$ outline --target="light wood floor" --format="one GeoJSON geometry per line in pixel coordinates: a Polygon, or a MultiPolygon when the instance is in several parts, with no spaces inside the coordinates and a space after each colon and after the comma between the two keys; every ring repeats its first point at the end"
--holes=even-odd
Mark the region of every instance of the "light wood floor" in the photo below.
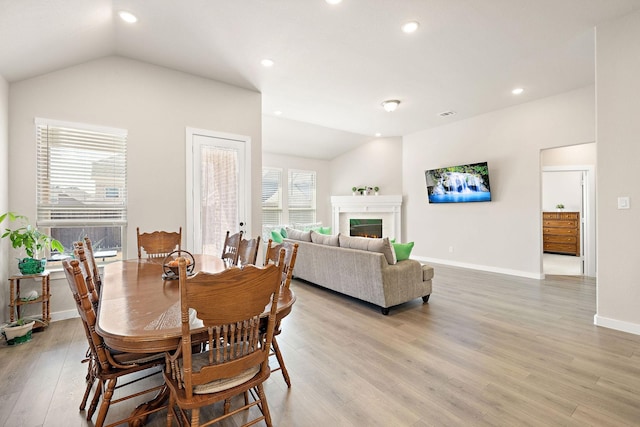
{"type": "MultiPolygon", "coordinates": [[[[540,426],[640,426],[640,337],[594,326],[595,290],[594,280],[567,276],[549,276],[543,281],[437,266],[433,290],[429,304],[416,300],[391,310],[390,316],[383,316],[376,307],[303,283],[292,283],[298,298],[292,314],[285,320],[279,341],[292,378],[292,388],[288,390],[279,372],[274,373],[265,386],[275,426],[540,426]]],[[[77,409],[84,387],[85,365],[80,364],[87,345],[78,319],[53,323],[47,331],[35,334],[32,342],[14,348],[0,347],[0,426],[89,426],[77,409]]],[[[164,412],[150,418],[149,425],[164,426],[164,412]]],[[[244,416],[223,425],[235,426],[244,416]]]]}

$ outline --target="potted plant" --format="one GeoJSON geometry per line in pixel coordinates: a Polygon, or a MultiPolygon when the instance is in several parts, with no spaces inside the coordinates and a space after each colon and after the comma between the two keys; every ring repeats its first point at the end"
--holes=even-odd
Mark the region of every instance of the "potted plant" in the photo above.
{"type": "Polygon", "coordinates": [[[8,212],[0,216],[0,223],[8,218],[10,222],[18,222],[17,228],[6,228],[1,237],[8,237],[12,243],[13,248],[23,248],[27,257],[18,260],[18,268],[23,275],[40,273],[44,270],[46,263],[46,259],[39,259],[40,250],[47,248],[63,252],[64,248],[60,242],[41,232],[35,227],[29,224],[27,216],[17,214],[13,212],[8,212]]]}
{"type": "Polygon", "coordinates": [[[24,343],[30,341],[32,337],[32,331],[36,320],[28,319],[18,319],[18,320],[7,325],[2,328],[2,335],[4,335],[8,345],[12,345],[24,343]]]}
{"type": "Polygon", "coordinates": [[[559,212],[563,211],[565,206],[561,203],[560,203],[556,205],[556,207],[559,212]]]}

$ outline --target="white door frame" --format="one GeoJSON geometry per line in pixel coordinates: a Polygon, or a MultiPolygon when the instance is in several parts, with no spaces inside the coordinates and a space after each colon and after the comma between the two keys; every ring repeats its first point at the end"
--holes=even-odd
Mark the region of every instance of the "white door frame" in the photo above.
{"type": "Polygon", "coordinates": [[[572,166],[546,166],[542,168],[542,172],[560,172],[577,171],[582,172],[583,176],[582,196],[583,204],[583,213],[580,226],[582,231],[581,248],[582,249],[581,256],[584,263],[583,274],[590,277],[596,277],[597,268],[596,255],[596,238],[595,221],[596,209],[595,176],[595,168],[590,165],[576,165],[572,166]]]}
{"type": "Polygon", "coordinates": [[[195,224],[194,221],[199,221],[199,215],[195,216],[195,198],[200,196],[194,194],[195,190],[200,186],[198,184],[200,177],[194,177],[194,172],[193,162],[194,158],[193,149],[193,140],[196,135],[238,142],[243,143],[245,147],[244,164],[244,177],[241,177],[244,181],[243,185],[246,190],[242,201],[244,204],[244,213],[241,217],[245,217],[245,224],[243,230],[247,235],[252,235],[251,230],[251,217],[252,213],[251,196],[251,138],[247,136],[226,133],[195,128],[187,127],[185,141],[186,155],[186,247],[188,251],[195,251],[196,246],[201,240],[195,234],[195,230],[200,230],[199,225],[195,224]]]}

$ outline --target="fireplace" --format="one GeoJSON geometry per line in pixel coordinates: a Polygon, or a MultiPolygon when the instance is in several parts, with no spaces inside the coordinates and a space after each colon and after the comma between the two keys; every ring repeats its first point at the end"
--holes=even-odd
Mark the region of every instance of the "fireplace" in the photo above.
{"type": "Polygon", "coordinates": [[[374,196],[369,195],[365,196],[331,196],[333,221],[332,222],[333,232],[347,235],[351,235],[350,228],[350,220],[353,219],[376,219],[382,222],[382,228],[381,237],[386,237],[400,239],[401,233],[402,201],[402,195],[384,195],[374,196]]]}
{"type": "Polygon", "coordinates": [[[382,237],[382,219],[364,219],[352,218],[349,220],[350,226],[350,236],[355,236],[373,238],[378,238],[382,237]]]}

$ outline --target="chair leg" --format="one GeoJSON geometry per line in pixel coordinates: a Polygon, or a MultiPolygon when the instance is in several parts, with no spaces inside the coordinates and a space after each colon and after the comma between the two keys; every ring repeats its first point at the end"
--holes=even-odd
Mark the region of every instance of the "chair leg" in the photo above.
{"type": "Polygon", "coordinates": [[[88,370],[86,378],[86,382],[87,386],[81,403],[79,409],[81,411],[85,409],[87,401],[96,378],[94,371],[93,361],[89,360],[88,370]]]}
{"type": "Polygon", "coordinates": [[[292,387],[291,386],[290,378],[287,370],[275,336],[273,336],[272,342],[272,346],[283,376],[288,388],[292,387]]]}
{"type": "Polygon", "coordinates": [[[115,388],[117,380],[115,379],[110,379],[107,383],[106,391],[105,389],[104,393],[96,422],[96,427],[102,427],[106,418],[107,413],[111,402],[115,388]]]}
{"type": "Polygon", "coordinates": [[[272,427],[272,423],[268,406],[265,393],[264,394],[263,384],[259,384],[256,388],[257,388],[257,392],[260,400],[260,408],[265,418],[265,422],[268,427],[272,427]]]}
{"type": "MultiPolygon", "coordinates": [[[[175,397],[170,393],[168,405],[167,410],[167,416],[166,425],[167,427],[171,427],[173,423],[173,419],[175,406],[176,402],[175,401],[175,397]]],[[[180,419],[177,419],[178,423],[180,424],[180,419]]],[[[178,418],[178,416],[176,413],[176,418],[178,418]]]]}
{"type": "Polygon", "coordinates": [[[92,400],[88,412],[87,410],[87,415],[86,419],[90,421],[97,408],[98,403],[104,386],[104,381],[102,380],[98,380],[98,383],[92,400]]]}
{"type": "Polygon", "coordinates": [[[200,412],[199,408],[193,408],[191,412],[191,427],[198,427],[199,425],[199,412],[200,412]]]}

